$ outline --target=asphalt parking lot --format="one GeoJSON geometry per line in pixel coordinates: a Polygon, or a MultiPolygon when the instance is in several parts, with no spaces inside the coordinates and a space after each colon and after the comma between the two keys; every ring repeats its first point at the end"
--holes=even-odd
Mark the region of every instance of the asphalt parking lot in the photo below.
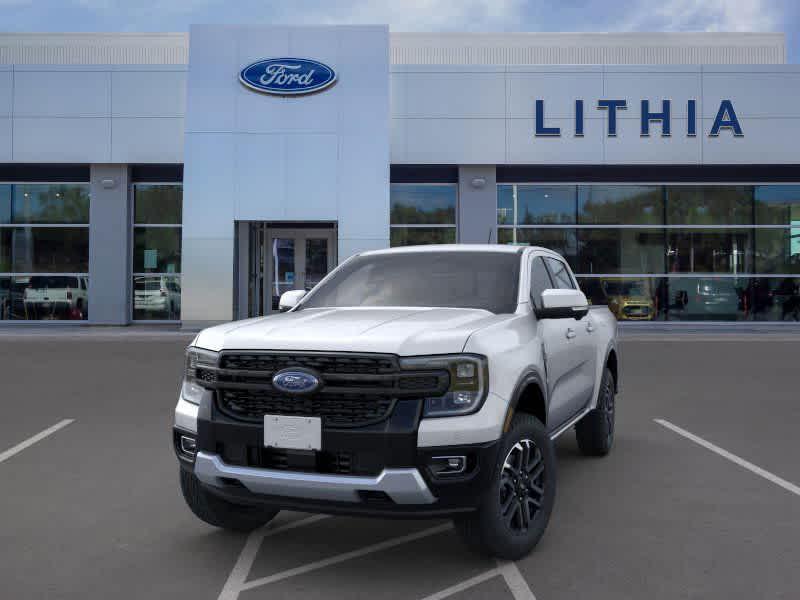
{"type": "Polygon", "coordinates": [[[622,342],[623,390],[619,397],[616,445],[610,456],[599,460],[581,457],[571,432],[558,440],[559,491],[550,527],[535,553],[513,565],[476,557],[464,550],[447,522],[375,520],[282,513],[272,524],[248,536],[217,531],[194,518],[182,502],[170,437],[172,415],[188,334],[134,332],[30,334],[12,330],[0,333],[0,585],[1,598],[179,598],[204,599],[307,598],[602,599],[797,598],[800,593],[800,464],[796,457],[800,419],[800,335],[633,335],[622,342]]]}

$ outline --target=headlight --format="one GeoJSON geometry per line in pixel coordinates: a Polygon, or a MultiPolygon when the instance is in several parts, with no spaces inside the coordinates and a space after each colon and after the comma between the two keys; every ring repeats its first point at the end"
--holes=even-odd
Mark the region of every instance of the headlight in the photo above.
{"type": "Polygon", "coordinates": [[[214,383],[216,380],[216,369],[218,362],[218,353],[193,347],[188,347],[186,353],[186,357],[184,379],[182,385],[181,394],[184,399],[195,404],[199,404],[205,389],[204,383],[214,383]]]}
{"type": "Polygon", "coordinates": [[[448,370],[450,377],[450,386],[447,392],[442,396],[426,398],[424,404],[423,417],[439,417],[465,415],[479,410],[486,396],[488,389],[488,366],[485,357],[465,354],[440,356],[405,358],[400,360],[401,368],[405,370],[448,370]]]}

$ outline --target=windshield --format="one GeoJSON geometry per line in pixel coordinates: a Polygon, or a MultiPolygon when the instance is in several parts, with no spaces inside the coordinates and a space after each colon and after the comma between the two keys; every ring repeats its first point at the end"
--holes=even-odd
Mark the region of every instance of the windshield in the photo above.
{"type": "Polygon", "coordinates": [[[448,252],[431,251],[361,256],[348,262],[323,284],[315,289],[303,303],[301,308],[342,307],[443,307],[484,309],[494,313],[513,313],[516,309],[520,256],[516,253],[452,251],[448,252]]]}

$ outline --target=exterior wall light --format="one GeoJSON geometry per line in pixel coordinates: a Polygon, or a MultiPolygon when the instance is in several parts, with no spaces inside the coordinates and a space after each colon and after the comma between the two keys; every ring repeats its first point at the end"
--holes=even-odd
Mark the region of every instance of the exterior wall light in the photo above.
{"type": "Polygon", "coordinates": [[[484,188],[486,184],[486,179],[483,177],[475,177],[470,182],[472,187],[478,189],[484,188]]]}

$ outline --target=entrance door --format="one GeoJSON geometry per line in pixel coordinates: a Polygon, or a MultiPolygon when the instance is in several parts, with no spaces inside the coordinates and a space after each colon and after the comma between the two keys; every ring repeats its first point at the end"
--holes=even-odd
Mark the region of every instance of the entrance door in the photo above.
{"type": "Polygon", "coordinates": [[[288,228],[264,224],[251,230],[251,242],[255,242],[255,251],[251,261],[251,268],[258,283],[255,287],[258,292],[251,297],[250,316],[264,315],[274,311],[278,311],[280,295],[289,290],[299,289],[310,290],[336,265],[336,230],[332,228],[288,228]]]}

